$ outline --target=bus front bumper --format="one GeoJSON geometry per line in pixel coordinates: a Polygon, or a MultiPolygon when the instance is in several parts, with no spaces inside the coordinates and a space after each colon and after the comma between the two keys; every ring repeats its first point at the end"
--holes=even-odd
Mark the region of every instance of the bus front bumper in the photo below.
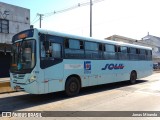
{"type": "Polygon", "coordinates": [[[16,91],[25,91],[32,94],[40,94],[38,91],[38,84],[35,80],[34,82],[26,84],[15,83],[11,82],[11,88],[15,90],[16,91]]]}

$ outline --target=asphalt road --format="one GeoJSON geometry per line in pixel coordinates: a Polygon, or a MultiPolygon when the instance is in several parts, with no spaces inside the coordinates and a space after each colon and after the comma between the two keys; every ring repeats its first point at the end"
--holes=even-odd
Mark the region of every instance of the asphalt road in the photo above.
{"type": "MultiPolygon", "coordinates": [[[[160,111],[160,73],[155,73],[150,76],[137,81],[137,84],[131,85],[127,82],[122,82],[104,85],[85,88],[81,90],[79,95],[75,97],[69,98],[62,92],[55,93],[43,95],[34,95],[23,92],[17,92],[2,94],[0,94],[0,111],[12,111],[10,112],[19,111],[63,111],[56,113],[57,116],[61,116],[65,115],[65,117],[59,117],[61,118],[55,117],[53,118],[47,117],[47,119],[55,119],[53,120],[62,119],[68,119],[66,120],[75,119],[79,120],[84,119],[94,119],[98,120],[99,118],[103,119],[107,119],[111,120],[120,119],[123,117],[123,120],[135,120],[133,119],[147,120],[160,119],[160,117],[126,117],[120,116],[116,117],[112,117],[118,113],[113,112],[113,113],[102,112],[102,111],[123,111],[121,112],[128,111],[160,111]],[[91,114],[86,112],[82,113],[78,111],[101,111],[101,112],[93,112],[91,114]],[[65,113],[64,111],[73,111],[70,113],[65,113]],[[104,117],[107,115],[105,114],[110,114],[110,117],[104,117]],[[77,113],[77,117],[74,117],[69,116],[76,116],[77,113]],[[79,115],[84,117],[78,117],[79,115]]],[[[52,112],[47,114],[50,116],[54,116],[52,112]]],[[[10,119],[18,119],[13,117],[10,119]]]]}

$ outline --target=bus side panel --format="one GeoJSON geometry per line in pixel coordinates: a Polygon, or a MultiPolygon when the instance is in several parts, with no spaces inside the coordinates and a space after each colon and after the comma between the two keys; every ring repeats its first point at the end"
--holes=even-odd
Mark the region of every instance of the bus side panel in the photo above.
{"type": "Polygon", "coordinates": [[[64,61],[64,76],[63,87],[65,90],[65,84],[68,77],[72,75],[78,75],[81,79],[82,87],[87,86],[89,85],[89,81],[88,81],[90,77],[90,75],[86,76],[84,74],[84,60],[76,60],[72,59],[74,60],[66,59],[64,61]]]}
{"type": "Polygon", "coordinates": [[[153,62],[152,61],[140,61],[138,63],[137,66],[139,68],[137,73],[137,78],[139,79],[140,78],[146,77],[150,75],[153,73],[153,62]],[[139,67],[140,66],[140,67],[139,67]]]}
{"type": "Polygon", "coordinates": [[[114,64],[113,65],[117,62],[113,60],[112,61],[110,60],[99,60],[101,61],[96,61],[98,62],[93,64],[99,69],[95,71],[94,71],[98,76],[99,74],[98,83],[99,84],[104,84],[109,83],[116,82],[116,73],[117,71],[112,68],[114,67],[110,64],[114,64]]]}
{"type": "Polygon", "coordinates": [[[38,87],[39,90],[38,91],[39,94],[43,94],[49,92],[47,91],[45,86],[46,86],[44,82],[44,70],[39,68],[39,73],[38,78],[37,76],[39,86],[38,87]]]}
{"type": "Polygon", "coordinates": [[[145,77],[152,74],[152,67],[151,69],[152,63],[149,61],[134,61],[118,60],[65,60],[64,65],[64,82],[63,89],[65,86],[65,81],[69,75],[79,75],[81,79],[82,87],[103,84],[116,82],[129,80],[131,72],[134,70],[137,72],[137,78],[145,77]]]}
{"type": "Polygon", "coordinates": [[[136,66],[137,65],[137,61],[129,61],[123,60],[118,60],[120,64],[121,63],[123,67],[121,69],[117,70],[116,77],[117,75],[117,78],[116,82],[130,80],[130,75],[133,70],[137,71],[138,70],[136,66]]]}
{"type": "Polygon", "coordinates": [[[122,61],[123,65],[124,65],[124,69],[121,70],[117,72],[117,81],[123,81],[128,80],[130,79],[130,75],[133,70],[135,70],[137,74],[137,79],[141,78],[146,77],[152,74],[152,62],[150,61],[137,61],[131,60],[133,61],[122,61]]]}
{"type": "MultiPolygon", "coordinates": [[[[65,60],[64,65],[64,77],[66,80],[68,76],[73,75],[79,75],[79,76],[81,79],[82,87],[97,85],[99,84],[103,84],[107,83],[116,82],[116,75],[115,77],[116,71],[114,71],[102,70],[102,68],[106,66],[106,60],[65,60]]],[[[64,88],[65,86],[65,80],[64,82],[64,88]]]]}
{"type": "Polygon", "coordinates": [[[117,71],[115,70],[109,70],[106,66],[106,64],[112,63],[110,64],[116,64],[116,61],[112,62],[114,61],[98,60],[65,60],[64,65],[64,76],[66,80],[68,76],[73,75],[79,75],[81,79],[82,87],[89,86],[91,86],[101,84],[116,82],[117,76],[116,77],[117,71]]]}

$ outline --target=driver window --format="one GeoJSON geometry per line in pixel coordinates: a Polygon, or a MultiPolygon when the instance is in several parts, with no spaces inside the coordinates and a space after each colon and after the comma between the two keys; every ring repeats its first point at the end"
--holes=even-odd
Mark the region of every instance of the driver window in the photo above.
{"type": "Polygon", "coordinates": [[[42,58],[46,57],[46,53],[44,44],[45,43],[41,42],[41,56],[42,58]]]}

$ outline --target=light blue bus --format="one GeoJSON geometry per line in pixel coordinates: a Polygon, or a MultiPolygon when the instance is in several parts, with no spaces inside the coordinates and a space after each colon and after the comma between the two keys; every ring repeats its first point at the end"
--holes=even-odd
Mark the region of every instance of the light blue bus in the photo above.
{"type": "Polygon", "coordinates": [[[106,40],[100,40],[92,38],[87,37],[83,37],[61,33],[47,30],[37,29],[36,28],[23,31],[13,36],[12,42],[13,44],[11,68],[10,69],[10,80],[12,88],[19,91],[22,90],[32,94],[43,94],[55,92],[60,91],[65,91],[68,96],[73,96],[77,95],[82,87],[92,86],[97,85],[116,82],[129,80],[132,84],[136,82],[136,78],[137,79],[148,76],[152,74],[153,65],[152,60],[152,49],[148,47],[141,46],[129,44],[125,43],[106,40]]]}

